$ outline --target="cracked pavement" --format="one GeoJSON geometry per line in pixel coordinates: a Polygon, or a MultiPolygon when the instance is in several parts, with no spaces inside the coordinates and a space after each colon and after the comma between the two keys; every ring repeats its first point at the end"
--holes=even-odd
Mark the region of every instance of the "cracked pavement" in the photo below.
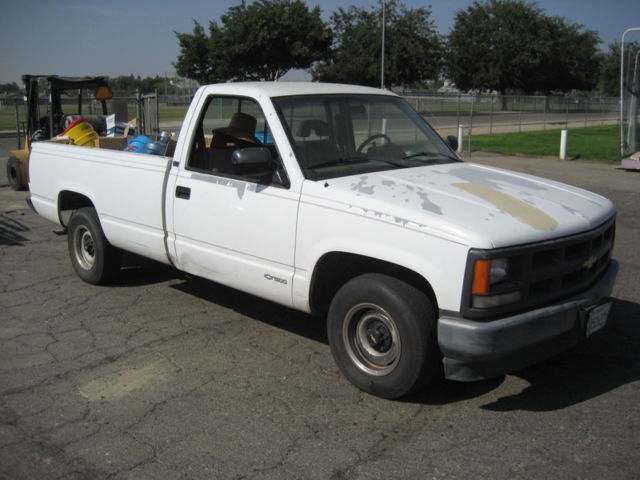
{"type": "Polygon", "coordinates": [[[440,381],[418,395],[401,401],[387,401],[361,393],[342,378],[330,355],[322,318],[311,317],[210,282],[188,277],[168,267],[130,255],[117,282],[102,288],[83,283],[75,276],[68,259],[66,237],[52,233],[57,228],[31,212],[23,201],[25,192],[12,192],[0,179],[0,479],[369,479],[551,478],[586,479],[635,479],[640,458],[640,288],[640,254],[639,173],[619,171],[610,165],[473,154],[473,160],[537,174],[581,186],[609,196],[619,208],[615,256],[622,264],[608,327],[575,348],[548,361],[501,378],[469,384],[440,381]]]}

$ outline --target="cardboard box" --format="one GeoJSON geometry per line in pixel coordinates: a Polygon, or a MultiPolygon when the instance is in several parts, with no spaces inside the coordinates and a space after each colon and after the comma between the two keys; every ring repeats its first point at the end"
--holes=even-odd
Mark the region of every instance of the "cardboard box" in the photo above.
{"type": "Polygon", "coordinates": [[[173,158],[175,152],[176,142],[177,141],[172,138],[170,138],[168,142],[167,147],[165,154],[165,156],[173,158]]]}
{"type": "Polygon", "coordinates": [[[123,150],[127,145],[127,136],[107,136],[105,137],[98,137],[96,140],[96,147],[98,148],[114,150],[123,150]]]}
{"type": "Polygon", "coordinates": [[[116,121],[116,114],[112,114],[105,117],[106,122],[106,126],[107,136],[127,136],[135,133],[135,126],[137,122],[135,118],[130,122],[116,121]]]}
{"type": "Polygon", "coordinates": [[[129,132],[128,131],[129,125],[125,122],[116,122],[116,114],[111,114],[106,117],[107,136],[121,136],[125,135],[125,131],[129,132]]]}

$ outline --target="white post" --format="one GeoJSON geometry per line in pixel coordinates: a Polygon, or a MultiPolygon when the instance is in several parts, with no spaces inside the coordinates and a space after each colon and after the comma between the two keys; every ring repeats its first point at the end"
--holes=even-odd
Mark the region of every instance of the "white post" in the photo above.
{"type": "Polygon", "coordinates": [[[566,160],[567,155],[568,143],[568,130],[566,129],[562,129],[561,132],[560,151],[559,155],[561,160],[566,160]]]}
{"type": "Polygon", "coordinates": [[[458,144],[457,149],[457,153],[462,153],[463,151],[463,139],[464,133],[463,135],[464,126],[461,124],[458,125],[457,140],[458,144]]]}

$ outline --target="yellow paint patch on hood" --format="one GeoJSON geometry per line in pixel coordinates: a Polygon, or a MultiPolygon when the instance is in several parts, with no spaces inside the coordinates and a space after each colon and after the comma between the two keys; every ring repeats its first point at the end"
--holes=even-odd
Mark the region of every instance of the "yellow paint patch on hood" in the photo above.
{"type": "Polygon", "coordinates": [[[457,183],[452,185],[471,194],[493,205],[501,211],[510,215],[519,221],[528,225],[537,230],[554,231],[558,226],[558,222],[550,216],[541,210],[521,200],[494,188],[479,184],[471,183],[457,183]]]}

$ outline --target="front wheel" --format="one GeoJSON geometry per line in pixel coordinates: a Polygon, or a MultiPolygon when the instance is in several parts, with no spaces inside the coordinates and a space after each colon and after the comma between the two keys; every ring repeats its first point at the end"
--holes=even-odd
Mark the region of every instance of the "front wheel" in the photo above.
{"type": "Polygon", "coordinates": [[[436,317],[435,309],[428,297],[413,286],[389,276],[378,274],[364,274],[349,281],[338,291],[330,306],[327,322],[328,337],[333,356],[345,377],[361,390],[385,398],[398,398],[414,392],[425,386],[441,368],[441,355],[437,344],[436,317]]]}
{"type": "Polygon", "coordinates": [[[98,285],[107,283],[114,279],[120,269],[121,261],[121,251],[110,244],[104,235],[95,208],[85,207],[74,212],[69,221],[68,228],[68,246],[71,263],[78,276],[83,280],[89,283],[98,285]]]}

